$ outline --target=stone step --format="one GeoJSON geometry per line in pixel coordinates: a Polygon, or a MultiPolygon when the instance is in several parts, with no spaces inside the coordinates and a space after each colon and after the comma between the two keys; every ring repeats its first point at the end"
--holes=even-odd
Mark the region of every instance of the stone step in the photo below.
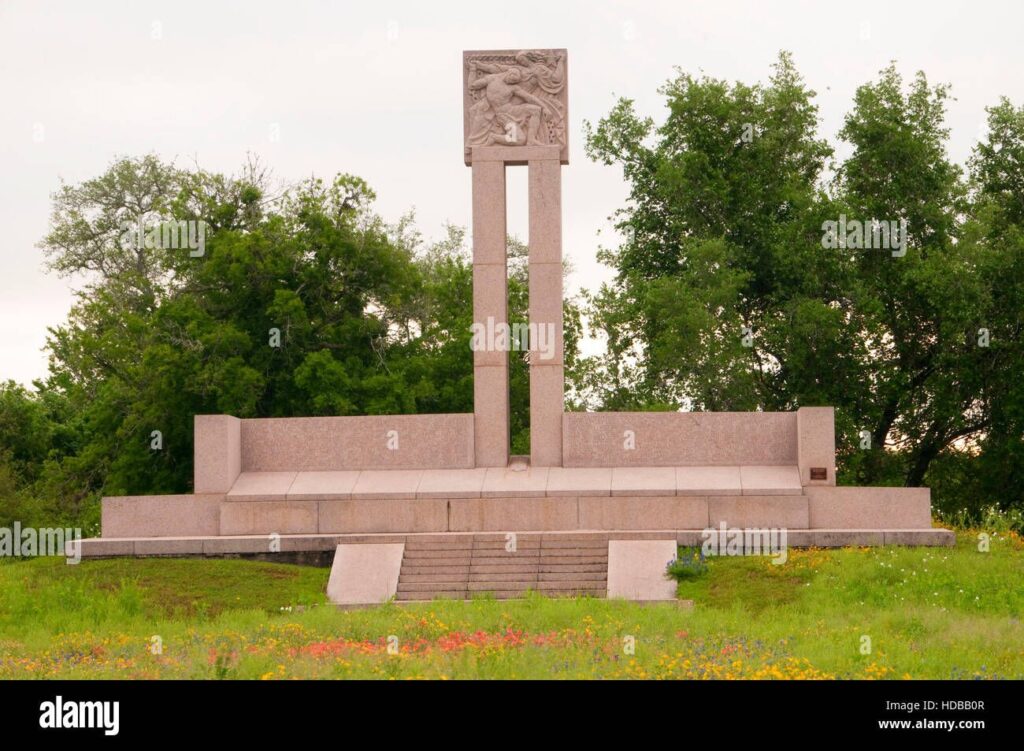
{"type": "Polygon", "coordinates": [[[472,551],[468,550],[412,550],[406,549],[404,554],[406,558],[411,559],[451,558],[468,558],[472,555],[472,551]]]}
{"type": "Polygon", "coordinates": [[[495,566],[502,566],[512,564],[530,564],[539,565],[541,561],[541,555],[529,555],[525,553],[521,553],[517,555],[481,555],[476,552],[473,556],[473,564],[489,564],[495,566]]]}
{"type": "Polygon", "coordinates": [[[555,564],[544,562],[538,567],[538,571],[542,573],[554,573],[593,572],[598,571],[603,572],[607,572],[607,562],[560,564],[555,564]]]}
{"type": "Polygon", "coordinates": [[[494,549],[503,550],[513,546],[519,549],[536,549],[542,546],[541,540],[535,540],[521,539],[517,537],[512,540],[476,540],[473,544],[474,549],[482,550],[489,549],[494,549]]]}
{"type": "Polygon", "coordinates": [[[537,580],[522,579],[517,580],[510,580],[498,581],[492,580],[469,582],[468,587],[469,591],[499,591],[537,589],[537,580]]]}
{"type": "Polygon", "coordinates": [[[564,582],[565,586],[542,588],[533,583],[525,584],[518,586],[506,586],[506,583],[493,583],[469,590],[469,597],[491,595],[498,599],[510,599],[523,596],[530,591],[551,597],[558,596],[581,596],[606,597],[606,587],[602,585],[594,586],[590,582],[580,584],[564,582]]]}
{"type": "Polygon", "coordinates": [[[584,539],[576,540],[544,539],[541,543],[541,548],[546,550],[555,549],[596,549],[607,550],[608,545],[607,540],[598,539],[596,540],[588,540],[584,539]]]}
{"type": "Polygon", "coordinates": [[[541,556],[541,563],[557,565],[562,564],[570,565],[574,564],[593,563],[607,565],[608,556],[601,556],[580,555],[576,556],[541,556]]]}
{"type": "Polygon", "coordinates": [[[598,572],[576,572],[558,573],[546,572],[538,574],[538,580],[542,582],[567,581],[568,582],[607,582],[607,572],[596,571],[598,572]]]}
{"type": "Polygon", "coordinates": [[[538,564],[523,564],[512,563],[504,565],[489,565],[491,564],[474,565],[470,567],[469,573],[476,574],[501,573],[531,573],[535,574],[539,572],[540,568],[538,564]]]}
{"type": "Polygon", "coordinates": [[[466,600],[468,594],[464,589],[457,592],[398,592],[395,596],[395,601],[429,601],[433,599],[450,600],[466,600]]]}
{"type": "Polygon", "coordinates": [[[515,550],[508,550],[509,539],[496,535],[478,539],[468,536],[446,540],[434,538],[407,541],[395,599],[403,601],[427,601],[440,597],[448,599],[456,598],[491,597],[502,599],[522,598],[529,590],[555,596],[585,596],[606,597],[609,541],[606,536],[571,535],[555,537],[515,538],[515,550]]]}
{"type": "Polygon", "coordinates": [[[410,541],[405,543],[405,547],[406,551],[431,551],[440,550],[451,551],[455,550],[460,551],[471,551],[475,544],[470,540],[465,541],[455,541],[451,542],[435,541],[410,541]]]}
{"type": "Polygon", "coordinates": [[[400,577],[400,583],[417,583],[430,582],[461,583],[465,584],[469,579],[470,575],[466,573],[451,574],[445,573],[434,573],[412,574],[403,572],[400,577]]]}
{"type": "Polygon", "coordinates": [[[404,576],[408,574],[460,574],[467,575],[471,570],[470,565],[435,565],[429,566],[404,564],[401,569],[401,575],[404,576]]]}
{"type": "Polygon", "coordinates": [[[410,557],[403,557],[403,566],[424,567],[449,566],[469,566],[473,559],[469,556],[428,557],[424,558],[414,556],[410,557]]]}
{"type": "Polygon", "coordinates": [[[517,582],[521,581],[530,582],[536,582],[538,579],[538,574],[535,569],[533,572],[514,571],[502,572],[470,573],[469,578],[469,583],[478,582],[517,582]]]}
{"type": "Polygon", "coordinates": [[[467,591],[467,584],[464,580],[460,582],[400,582],[397,588],[397,593],[452,592],[463,592],[467,591]]]}

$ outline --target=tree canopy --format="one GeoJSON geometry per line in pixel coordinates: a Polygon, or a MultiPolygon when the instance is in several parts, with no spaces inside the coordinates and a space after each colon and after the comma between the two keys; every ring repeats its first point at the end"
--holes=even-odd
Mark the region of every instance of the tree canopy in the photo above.
{"type": "Polygon", "coordinates": [[[945,118],[949,87],[930,84],[922,72],[907,83],[893,64],[858,89],[839,135],[850,155],[836,161],[834,147],[821,138],[814,92],[807,88],[788,53],[781,54],[766,84],[749,85],[680,73],[661,88],[669,113],[661,125],[637,114],[631,99],[620,99],[608,115],[586,129],[590,158],[621,168],[630,189],[629,202],[615,217],[625,241],[601,256],[618,271],[614,281],[592,294],[587,312],[596,332],[608,340],[607,352],[582,364],[576,380],[592,408],[605,409],[789,410],[808,405],[835,405],[842,480],[862,484],[954,483],[957,503],[1020,503],[1024,486],[1019,461],[1024,428],[1020,420],[1021,310],[1024,112],[1005,99],[988,110],[988,135],[975,148],[967,172],[948,160],[945,118]],[[865,234],[881,221],[906,227],[905,248],[826,247],[826,224],[848,218],[863,223],[865,234]]]}

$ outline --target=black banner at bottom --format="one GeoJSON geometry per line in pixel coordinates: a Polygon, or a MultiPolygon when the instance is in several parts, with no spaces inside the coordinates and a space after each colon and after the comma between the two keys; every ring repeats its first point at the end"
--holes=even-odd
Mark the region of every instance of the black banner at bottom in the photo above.
{"type": "Polygon", "coordinates": [[[688,740],[747,743],[754,737],[770,742],[824,741],[830,739],[889,738],[897,741],[949,739],[958,743],[1017,735],[1021,682],[502,682],[81,682],[0,682],[0,714],[6,740],[28,736],[57,743],[87,740],[90,746],[152,740],[296,741],[345,730],[383,731],[391,743],[396,737],[422,740],[455,731],[460,739],[486,741],[523,733],[565,734],[577,742],[591,735],[610,743],[609,729],[681,734],[688,740]]]}

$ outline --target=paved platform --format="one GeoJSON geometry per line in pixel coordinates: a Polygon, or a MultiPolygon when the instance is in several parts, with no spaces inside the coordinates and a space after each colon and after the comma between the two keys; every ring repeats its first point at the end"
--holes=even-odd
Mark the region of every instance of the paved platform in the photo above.
{"type": "Polygon", "coordinates": [[[797,466],[712,466],[587,468],[531,467],[524,465],[522,469],[492,468],[425,470],[381,470],[241,472],[226,496],[227,501],[306,501],[363,499],[499,498],[515,497],[612,496],[800,495],[802,488],[797,466]]]}

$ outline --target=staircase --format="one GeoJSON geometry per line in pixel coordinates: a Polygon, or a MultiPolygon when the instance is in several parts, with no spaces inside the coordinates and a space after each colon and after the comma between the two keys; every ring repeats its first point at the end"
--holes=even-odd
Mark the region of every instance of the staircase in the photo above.
{"type": "Polygon", "coordinates": [[[607,539],[565,536],[555,539],[540,535],[519,535],[514,541],[514,550],[509,550],[511,543],[493,535],[458,535],[446,539],[408,540],[405,545],[395,600],[400,601],[420,601],[438,598],[466,600],[485,595],[500,599],[521,597],[530,589],[548,596],[580,596],[607,597],[608,545],[607,539]]]}

